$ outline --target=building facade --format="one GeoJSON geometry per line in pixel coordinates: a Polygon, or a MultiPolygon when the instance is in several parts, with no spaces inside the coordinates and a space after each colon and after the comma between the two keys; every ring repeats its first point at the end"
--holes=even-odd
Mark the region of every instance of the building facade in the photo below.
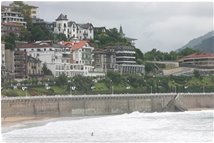
{"type": "Polygon", "coordinates": [[[76,75],[91,76],[103,76],[106,74],[102,73],[98,73],[94,72],[94,68],[92,64],[93,62],[93,50],[94,48],[90,46],[87,42],[88,41],[77,41],[75,42],[63,42],[59,44],[52,44],[43,42],[27,43],[23,43],[17,44],[17,48],[21,51],[23,51],[27,52],[27,55],[40,60],[42,64],[46,64],[47,68],[52,72],[53,76],[58,76],[62,74],[64,74],[69,77],[72,77],[76,75]]]}
{"type": "Polygon", "coordinates": [[[21,30],[23,27],[23,25],[19,23],[11,22],[7,22],[5,23],[1,23],[1,34],[2,36],[7,35],[10,33],[15,33],[18,37],[20,34],[21,30]]]}
{"type": "Polygon", "coordinates": [[[58,18],[56,20],[54,24],[54,33],[58,33],[57,34],[61,33],[65,34],[67,38],[72,39],[86,40],[86,39],[90,40],[94,39],[94,28],[92,24],[91,23],[81,24],[77,24],[76,22],[72,21],[68,21],[67,15],[60,14],[58,18]]]}
{"type": "Polygon", "coordinates": [[[29,79],[42,77],[43,75],[43,74],[42,70],[43,66],[40,60],[32,57],[31,56],[27,56],[27,74],[29,79]]]}
{"type": "Polygon", "coordinates": [[[126,73],[145,73],[145,69],[144,65],[139,65],[136,63],[135,54],[135,50],[133,47],[125,46],[110,46],[103,49],[98,49],[95,51],[94,60],[95,58],[94,64],[95,70],[107,72],[108,71],[117,71],[121,73],[121,74],[126,73]]]}
{"type": "Polygon", "coordinates": [[[192,54],[185,57],[179,60],[179,66],[182,67],[190,67],[194,68],[207,69],[214,69],[214,54],[212,53],[194,53],[196,54],[192,54]]]}
{"type": "Polygon", "coordinates": [[[19,12],[13,11],[10,6],[2,6],[1,9],[2,7],[1,14],[1,21],[2,23],[6,23],[11,22],[20,24],[24,26],[25,28],[27,23],[24,21],[24,19],[23,15],[19,12]]]}
{"type": "Polygon", "coordinates": [[[23,51],[15,50],[14,54],[14,58],[15,72],[15,78],[18,79],[27,79],[27,55],[26,51],[23,51]]]}

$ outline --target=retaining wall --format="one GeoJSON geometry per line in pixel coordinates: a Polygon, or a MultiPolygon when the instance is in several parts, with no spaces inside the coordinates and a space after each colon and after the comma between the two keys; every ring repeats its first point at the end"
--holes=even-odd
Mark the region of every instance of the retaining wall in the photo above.
{"type": "Polygon", "coordinates": [[[197,108],[214,108],[214,93],[187,93],[185,94],[179,93],[177,97],[175,93],[165,93],[161,94],[142,94],[120,95],[98,95],[70,96],[51,96],[29,97],[12,97],[10,98],[6,97],[1,100],[1,105],[2,117],[25,116],[80,116],[101,115],[120,114],[124,113],[128,113],[136,111],[143,112],[161,112],[166,107],[168,103],[176,97],[176,101],[177,104],[186,109],[197,108]]]}

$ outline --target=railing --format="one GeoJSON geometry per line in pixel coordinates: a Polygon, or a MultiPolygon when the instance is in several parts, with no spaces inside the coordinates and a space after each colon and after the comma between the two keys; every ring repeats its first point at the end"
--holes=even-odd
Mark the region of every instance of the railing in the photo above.
{"type": "Polygon", "coordinates": [[[179,96],[202,96],[206,95],[210,96],[214,96],[214,93],[157,93],[155,94],[115,94],[107,95],[109,94],[95,95],[64,95],[46,96],[33,96],[15,97],[2,97],[1,99],[2,101],[13,100],[30,99],[58,99],[71,98],[78,99],[76,98],[82,99],[86,98],[86,99],[90,98],[94,99],[92,98],[127,98],[144,97],[166,97],[171,96],[175,98],[179,96]]]}

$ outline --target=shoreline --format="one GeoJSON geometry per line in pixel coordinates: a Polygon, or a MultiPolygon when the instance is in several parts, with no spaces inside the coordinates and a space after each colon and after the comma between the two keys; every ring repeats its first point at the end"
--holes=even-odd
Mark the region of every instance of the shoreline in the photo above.
{"type": "MultiPolygon", "coordinates": [[[[42,116],[38,117],[30,116],[19,116],[15,117],[7,117],[5,118],[1,117],[1,126],[4,127],[9,127],[20,124],[26,124],[35,122],[40,121],[50,120],[55,119],[67,117],[70,118],[79,118],[90,117],[88,116],[74,116],[76,117],[72,116],[71,117],[67,116],[42,116]]],[[[214,108],[193,108],[186,110],[189,111],[198,111],[209,110],[213,110],[214,112],[214,108]]],[[[101,115],[97,115],[98,118],[101,115]]],[[[153,112],[149,112],[147,113],[151,113],[153,112]]]]}
{"type": "Polygon", "coordinates": [[[20,124],[25,124],[34,122],[47,120],[51,119],[55,119],[58,117],[34,117],[32,116],[24,117],[18,116],[20,117],[11,117],[1,118],[1,126],[4,127],[9,127],[20,124]]]}

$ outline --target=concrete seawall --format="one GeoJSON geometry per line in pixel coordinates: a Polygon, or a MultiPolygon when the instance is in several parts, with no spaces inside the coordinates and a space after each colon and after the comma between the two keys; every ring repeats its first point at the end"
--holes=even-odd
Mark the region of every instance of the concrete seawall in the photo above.
{"type": "Polygon", "coordinates": [[[160,94],[142,94],[120,95],[95,95],[73,96],[49,96],[27,97],[13,97],[9,98],[7,97],[2,99],[1,102],[2,117],[28,116],[34,116],[38,117],[43,116],[80,116],[101,115],[120,114],[125,113],[129,113],[134,111],[145,112],[160,112],[165,110],[163,109],[168,109],[167,107],[170,101],[174,100],[177,105],[183,108],[188,110],[192,108],[214,108],[214,93],[178,93],[180,94],[172,93],[164,93],[160,94]]]}

